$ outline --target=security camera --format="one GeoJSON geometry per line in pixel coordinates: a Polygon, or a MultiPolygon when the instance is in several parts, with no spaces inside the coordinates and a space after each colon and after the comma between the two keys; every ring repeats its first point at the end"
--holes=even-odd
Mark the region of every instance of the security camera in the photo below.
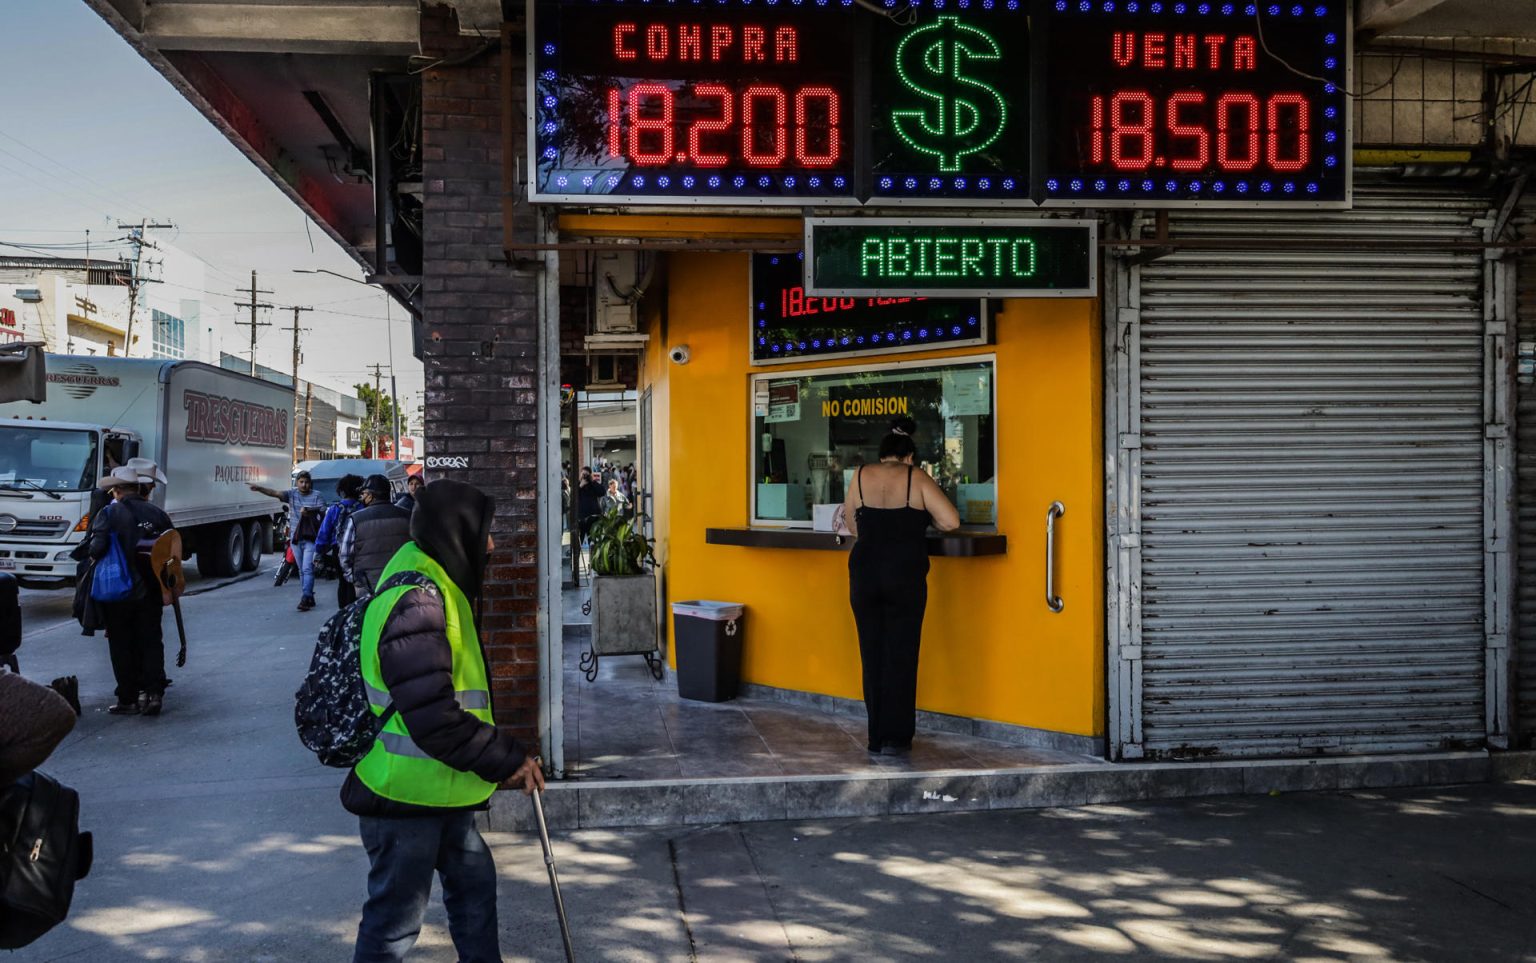
{"type": "Polygon", "coordinates": [[[673,347],[669,353],[670,360],[675,364],[682,365],[689,363],[691,356],[689,346],[685,344],[681,344],[673,347]]]}

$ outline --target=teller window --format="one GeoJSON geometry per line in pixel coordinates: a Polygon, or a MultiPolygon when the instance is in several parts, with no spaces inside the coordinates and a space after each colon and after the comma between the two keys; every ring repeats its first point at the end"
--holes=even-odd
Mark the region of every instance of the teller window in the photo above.
{"type": "Polygon", "coordinates": [[[905,416],[915,421],[916,465],[935,479],[960,512],[962,524],[984,528],[996,527],[996,488],[995,361],[989,357],[920,364],[894,364],[760,375],[753,378],[753,524],[794,528],[827,528],[831,511],[855,484],[858,466],[878,462],[878,447],[896,419],[905,416]]]}

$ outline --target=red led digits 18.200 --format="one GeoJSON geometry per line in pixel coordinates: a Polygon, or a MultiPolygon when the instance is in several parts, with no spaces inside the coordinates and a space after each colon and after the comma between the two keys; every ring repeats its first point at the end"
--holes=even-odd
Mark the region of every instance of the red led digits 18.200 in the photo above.
{"type": "Polygon", "coordinates": [[[841,158],[842,99],[835,88],[809,85],[790,92],[780,85],[753,84],[738,93],[724,84],[706,83],[679,90],[664,82],[635,83],[626,90],[613,86],[606,92],[607,155],[641,166],[681,165],[715,169],[736,163],[755,168],[773,169],[788,166],[816,169],[835,166],[841,158]],[[679,116],[678,99],[688,98],[687,120],[679,116]]]}

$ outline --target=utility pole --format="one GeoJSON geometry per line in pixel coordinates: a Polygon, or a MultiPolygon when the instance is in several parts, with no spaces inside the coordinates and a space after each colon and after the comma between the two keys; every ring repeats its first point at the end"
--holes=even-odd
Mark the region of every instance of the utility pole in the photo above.
{"type": "MultiPolygon", "coordinates": [[[[310,330],[299,326],[299,316],[301,312],[312,311],[313,307],[303,306],[289,306],[294,315],[292,327],[284,329],[293,331],[292,354],[293,392],[293,402],[296,418],[298,410],[299,382],[299,370],[301,359],[301,344],[300,340],[301,332],[310,330]]],[[[297,463],[298,437],[296,431],[292,439],[294,459],[297,463]]]]}
{"type": "Polygon", "coordinates": [[[385,296],[387,341],[389,348],[389,365],[391,372],[391,398],[393,413],[393,430],[394,444],[393,455],[396,462],[400,461],[400,444],[401,438],[400,407],[396,383],[396,378],[393,360],[392,333],[392,308],[393,298],[385,296]]]}
{"type": "Polygon", "coordinates": [[[382,369],[384,365],[377,363],[370,366],[373,370],[375,382],[375,391],[371,414],[373,445],[372,457],[379,458],[378,450],[386,432],[387,428],[382,419],[382,369]]]}
{"type": "Polygon", "coordinates": [[[234,306],[241,308],[250,308],[250,321],[235,321],[235,325],[249,326],[251,330],[250,351],[250,376],[255,377],[257,373],[256,348],[258,327],[270,326],[270,322],[258,322],[256,312],[258,308],[273,308],[271,303],[258,302],[257,294],[270,294],[274,292],[267,290],[257,290],[257,272],[252,269],[251,276],[250,298],[249,302],[236,302],[234,306]]]}
{"type": "MultiPolygon", "coordinates": [[[[143,278],[141,268],[143,251],[146,246],[153,248],[158,246],[144,238],[145,231],[149,229],[172,229],[175,225],[169,222],[152,222],[144,217],[137,226],[119,221],[116,227],[130,231],[128,241],[136,249],[128,285],[130,289],[130,298],[124,348],[124,357],[130,357],[132,351],[134,322],[139,291],[143,283],[159,283],[156,279],[143,278]]],[[[90,272],[87,268],[87,279],[90,272]]]]}
{"type": "Polygon", "coordinates": [[[305,416],[304,439],[304,456],[307,461],[310,451],[310,442],[311,438],[310,433],[312,409],[312,384],[306,384],[305,393],[305,416]]]}

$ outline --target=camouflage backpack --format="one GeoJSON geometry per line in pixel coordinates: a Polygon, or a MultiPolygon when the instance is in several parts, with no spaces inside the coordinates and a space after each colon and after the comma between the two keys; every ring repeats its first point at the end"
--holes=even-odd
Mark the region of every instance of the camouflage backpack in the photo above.
{"type": "MultiPolygon", "coordinates": [[[[301,742],[326,766],[349,768],[365,757],[383,726],[395,712],[392,702],[381,716],[373,713],[362,676],[360,651],[364,620],[372,596],[357,600],[330,617],[320,631],[310,668],[296,696],[295,722],[301,742]]],[[[379,586],[378,593],[406,584],[439,595],[438,587],[426,576],[416,571],[402,571],[390,576],[379,586]]]]}

